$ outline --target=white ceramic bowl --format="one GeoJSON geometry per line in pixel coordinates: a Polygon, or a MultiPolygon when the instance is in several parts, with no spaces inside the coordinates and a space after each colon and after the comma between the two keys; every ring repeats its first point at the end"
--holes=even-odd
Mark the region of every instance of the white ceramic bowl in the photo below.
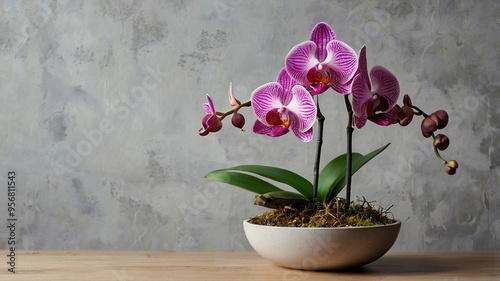
{"type": "Polygon", "coordinates": [[[252,224],[246,220],[242,223],[248,240],[257,253],[263,257],[283,267],[308,270],[339,270],[362,266],[376,260],[385,254],[392,246],[396,240],[400,230],[401,222],[380,226],[358,227],[324,228],[284,227],[265,226],[252,224]]]}

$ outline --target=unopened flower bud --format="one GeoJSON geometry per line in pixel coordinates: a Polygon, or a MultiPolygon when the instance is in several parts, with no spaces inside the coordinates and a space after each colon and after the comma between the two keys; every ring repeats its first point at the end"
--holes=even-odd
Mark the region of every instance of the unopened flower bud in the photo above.
{"type": "Polygon", "coordinates": [[[412,104],[411,99],[408,94],[405,94],[403,100],[403,104],[406,106],[411,106],[412,104]]]}
{"type": "Polygon", "coordinates": [[[458,163],[454,160],[452,160],[448,162],[447,163],[446,165],[456,169],[457,168],[459,167],[458,163]]]}
{"type": "Polygon", "coordinates": [[[446,166],[445,169],[446,173],[450,175],[454,175],[456,173],[456,169],[449,166],[446,166]]]}
{"type": "Polygon", "coordinates": [[[456,169],[458,168],[458,163],[454,160],[450,160],[452,161],[447,162],[445,168],[446,173],[449,173],[447,174],[452,175],[456,173],[456,169]]]}
{"type": "Polygon", "coordinates": [[[232,87],[232,83],[230,82],[228,94],[230,103],[232,106],[236,106],[241,104],[241,102],[235,98],[233,92],[232,87]]]}
{"type": "Polygon", "coordinates": [[[429,117],[437,124],[437,129],[441,129],[445,127],[448,123],[448,115],[446,111],[442,110],[438,110],[430,115],[429,117]]]}
{"type": "Polygon", "coordinates": [[[233,114],[231,121],[234,126],[238,128],[242,129],[245,123],[245,119],[243,115],[239,113],[234,113],[236,114],[233,114]]]}
{"type": "Polygon", "coordinates": [[[440,150],[445,150],[449,145],[449,139],[446,135],[442,134],[439,134],[435,137],[433,145],[440,150]]]}
{"type": "Polygon", "coordinates": [[[421,125],[421,129],[423,136],[427,138],[431,136],[437,129],[437,124],[428,116],[422,121],[421,125]]]}
{"type": "Polygon", "coordinates": [[[408,106],[404,105],[399,111],[398,114],[399,124],[402,126],[407,126],[412,121],[414,113],[412,109],[408,106]]]}

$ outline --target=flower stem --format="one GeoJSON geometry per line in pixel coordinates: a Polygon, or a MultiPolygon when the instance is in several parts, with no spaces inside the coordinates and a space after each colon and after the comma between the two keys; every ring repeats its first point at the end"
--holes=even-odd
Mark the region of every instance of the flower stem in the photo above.
{"type": "MultiPolygon", "coordinates": [[[[438,150],[437,146],[433,145],[434,151],[435,154],[438,159],[442,161],[443,164],[447,164],[449,162],[445,160],[440,154],[438,150]]],[[[435,136],[433,132],[432,137],[434,141],[436,137],[435,136]]]]}
{"type": "Polygon", "coordinates": [[[319,98],[317,101],[317,108],[318,130],[317,139],[316,156],[314,170],[313,196],[313,201],[314,205],[316,205],[317,199],[318,185],[319,175],[320,161],[322,144],[323,144],[323,129],[325,118],[322,114],[319,107],[319,98]]]}
{"type": "Polygon", "coordinates": [[[348,115],[348,124],[346,129],[347,135],[347,151],[346,156],[347,154],[346,173],[346,210],[348,210],[350,205],[351,199],[351,182],[352,178],[351,174],[352,170],[352,134],[354,130],[353,123],[353,113],[352,106],[349,100],[348,95],[344,95],[345,102],[348,115]]]}
{"type": "Polygon", "coordinates": [[[438,151],[437,147],[434,146],[434,150],[435,154],[439,160],[441,160],[443,164],[447,164],[449,162],[447,161],[442,157],[441,156],[438,151]]]}
{"type": "Polygon", "coordinates": [[[233,109],[225,113],[220,112],[216,112],[217,116],[221,116],[219,118],[221,121],[227,116],[234,113],[237,113],[240,108],[243,107],[250,107],[251,105],[251,101],[248,101],[239,105],[233,109]]]}
{"type": "Polygon", "coordinates": [[[428,115],[419,108],[417,106],[411,105],[410,107],[416,110],[418,112],[414,112],[414,114],[418,115],[422,115],[425,119],[428,115]]]}

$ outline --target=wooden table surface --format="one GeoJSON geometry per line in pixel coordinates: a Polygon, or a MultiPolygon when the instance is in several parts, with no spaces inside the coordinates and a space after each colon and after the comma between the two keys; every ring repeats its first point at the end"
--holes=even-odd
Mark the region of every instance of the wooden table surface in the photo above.
{"type": "Polygon", "coordinates": [[[286,269],[275,265],[262,258],[256,252],[200,252],[166,251],[125,251],[103,250],[74,251],[58,250],[41,250],[39,251],[16,251],[16,274],[7,271],[8,266],[4,261],[0,275],[0,280],[114,280],[118,281],[147,280],[500,280],[500,251],[448,252],[390,252],[377,261],[358,269],[341,272],[315,272],[286,269]]]}

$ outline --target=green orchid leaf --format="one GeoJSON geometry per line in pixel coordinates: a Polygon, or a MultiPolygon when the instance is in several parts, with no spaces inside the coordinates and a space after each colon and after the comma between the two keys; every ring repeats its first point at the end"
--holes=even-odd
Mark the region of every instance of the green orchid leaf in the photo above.
{"type": "MultiPolygon", "coordinates": [[[[352,169],[351,176],[356,172],[369,161],[373,158],[379,154],[391,144],[389,142],[388,144],[380,148],[373,151],[366,155],[362,155],[357,153],[353,153],[352,162],[352,169]]],[[[333,185],[332,185],[328,195],[327,196],[325,202],[327,202],[331,200],[340,193],[341,190],[345,187],[346,181],[346,169],[344,169],[343,176],[339,177],[337,182],[333,185]]]]}
{"type": "MultiPolygon", "coordinates": [[[[350,174],[354,174],[357,171],[369,161],[373,158],[379,154],[384,150],[391,144],[389,142],[388,144],[380,148],[373,151],[366,155],[352,159],[352,173],[350,174]]],[[[346,176],[344,176],[331,191],[331,192],[327,197],[327,202],[331,200],[339,194],[346,184],[346,176]]]]}
{"type": "Polygon", "coordinates": [[[254,176],[247,174],[238,172],[228,171],[225,169],[221,170],[213,171],[205,175],[205,179],[206,178],[212,179],[221,182],[233,185],[241,188],[258,194],[262,194],[279,191],[284,191],[274,185],[254,176]]]}
{"type": "MultiPolygon", "coordinates": [[[[347,159],[345,153],[330,162],[323,170],[320,174],[318,189],[318,200],[321,202],[328,202],[338,195],[344,187],[346,183],[346,163],[347,159]],[[320,187],[321,189],[321,196],[325,196],[320,198],[320,187]],[[324,178],[322,181],[322,174],[324,174],[324,178]],[[334,167],[336,165],[340,165],[342,166],[334,167]]],[[[364,156],[358,153],[352,153],[352,167],[351,176],[369,161],[387,148],[390,144],[389,142],[388,144],[377,149],[364,156]]]]}
{"type": "Polygon", "coordinates": [[[311,182],[299,175],[291,171],[275,167],[259,165],[242,165],[224,169],[222,169],[227,171],[232,170],[236,170],[243,171],[259,175],[266,178],[289,185],[300,193],[309,200],[312,200],[313,194],[313,186],[311,182]]]}
{"type": "MultiPolygon", "coordinates": [[[[326,165],[320,173],[318,181],[318,198],[317,196],[319,202],[327,202],[326,200],[328,196],[332,191],[332,190],[343,178],[345,179],[346,174],[347,158],[346,154],[342,154],[331,161],[326,165]]],[[[362,155],[358,153],[353,153],[352,156],[353,161],[362,155]]]]}

